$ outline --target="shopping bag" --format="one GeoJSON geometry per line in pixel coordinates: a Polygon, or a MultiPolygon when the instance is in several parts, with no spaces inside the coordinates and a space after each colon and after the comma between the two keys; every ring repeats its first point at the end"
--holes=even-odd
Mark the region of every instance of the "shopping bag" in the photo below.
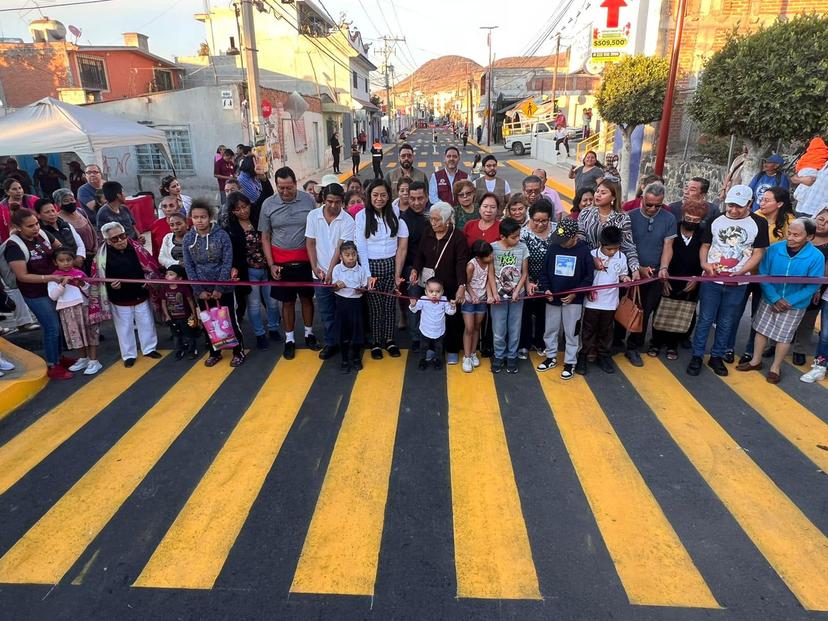
{"type": "Polygon", "coordinates": [[[696,309],[696,302],[665,297],[664,296],[661,300],[653,321],[653,328],[664,332],[675,333],[686,333],[690,326],[696,309]]]}
{"type": "Polygon", "coordinates": [[[212,345],[216,350],[231,349],[239,345],[239,342],[234,332],[232,324],[230,320],[230,310],[225,306],[221,306],[216,301],[216,306],[208,308],[199,312],[199,317],[207,333],[212,345]]]}
{"type": "Polygon", "coordinates": [[[640,300],[640,292],[638,286],[629,287],[627,294],[621,297],[618,308],[615,313],[615,320],[624,327],[627,331],[635,333],[642,332],[643,328],[643,311],[640,300]]]}

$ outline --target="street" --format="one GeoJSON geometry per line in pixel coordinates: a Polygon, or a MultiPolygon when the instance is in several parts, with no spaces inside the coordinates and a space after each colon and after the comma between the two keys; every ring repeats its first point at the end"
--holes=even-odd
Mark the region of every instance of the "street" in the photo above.
{"type": "MultiPolygon", "coordinates": [[[[635,369],[619,354],[612,376],[591,365],[589,374],[564,381],[558,369],[539,373],[534,352],[517,375],[490,374],[487,361],[470,375],[457,366],[421,371],[401,334],[402,358],[369,359],[360,373],[341,374],[337,358],[323,362],[300,342],[295,361],[281,359],[281,344],[252,353],[242,368],[174,359],[166,327],[158,328],[164,359],[139,358],[133,369],[121,365],[113,330],[108,326],[100,358],[105,368],[97,377],[52,383],[0,424],[0,602],[4,619],[373,619],[794,620],[825,619],[828,606],[827,385],[797,382],[801,370],[786,363],[781,384],[772,387],[760,373],[733,373],[722,379],[705,367],[698,378],[686,375],[687,350],[675,361],[645,356],[644,367],[635,369]]],[[[446,131],[435,150],[429,129],[411,135],[416,165],[429,174],[452,139],[446,131]]],[[[524,174],[503,164],[512,154],[498,154],[504,177],[517,189],[524,174]]],[[[17,345],[38,350],[37,333],[12,338],[17,345]]],[[[460,158],[467,170],[478,148],[470,146],[460,158]]],[[[385,157],[385,171],[397,163],[394,152],[385,157]]]]}

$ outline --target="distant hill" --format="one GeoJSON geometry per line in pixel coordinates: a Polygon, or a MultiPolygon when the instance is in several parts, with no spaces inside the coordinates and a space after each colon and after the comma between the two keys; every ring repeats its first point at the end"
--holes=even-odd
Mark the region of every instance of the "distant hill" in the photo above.
{"type": "Polygon", "coordinates": [[[454,89],[466,84],[469,78],[476,80],[483,68],[472,60],[461,56],[449,55],[428,61],[409,76],[396,84],[395,89],[397,93],[411,90],[411,82],[413,81],[413,91],[420,91],[425,95],[454,89]]]}

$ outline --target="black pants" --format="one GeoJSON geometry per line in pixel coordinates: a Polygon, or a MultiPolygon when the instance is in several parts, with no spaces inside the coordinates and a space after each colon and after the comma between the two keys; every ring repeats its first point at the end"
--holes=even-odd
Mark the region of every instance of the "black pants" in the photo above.
{"type": "Polygon", "coordinates": [[[187,318],[173,318],[168,323],[172,332],[175,344],[176,352],[185,351],[193,354],[196,350],[196,337],[199,331],[190,327],[187,322],[187,318]]]}
{"type": "Polygon", "coordinates": [[[347,298],[339,295],[335,295],[336,321],[336,328],[340,345],[352,344],[356,346],[361,347],[364,343],[364,315],[362,298],[347,298]]]}
{"type": "Polygon", "coordinates": [[[544,299],[540,298],[532,298],[524,300],[519,345],[519,349],[529,349],[534,346],[542,351],[545,350],[544,338],[545,326],[545,313],[546,303],[544,299]]]}
{"type": "Polygon", "coordinates": [[[616,311],[586,308],[582,318],[581,338],[582,342],[581,353],[587,356],[610,356],[615,322],[614,319],[616,311]]]}
{"type": "Polygon", "coordinates": [[[662,281],[656,281],[639,286],[641,302],[643,311],[642,332],[630,333],[627,339],[627,350],[639,350],[644,344],[649,323],[658,306],[662,296],[663,286],[662,281]]]}
{"type": "Polygon", "coordinates": [[[465,326],[459,306],[454,315],[446,315],[446,331],[444,337],[444,345],[447,352],[452,354],[459,353],[462,349],[462,339],[465,326]]]}
{"type": "Polygon", "coordinates": [[[333,168],[335,173],[339,173],[340,159],[340,149],[332,149],[333,161],[333,168]]]}
{"type": "Polygon", "coordinates": [[[360,161],[360,156],[358,155],[352,155],[352,173],[355,177],[358,174],[360,161]]]}
{"type": "Polygon", "coordinates": [[[381,167],[381,160],[374,158],[373,161],[373,171],[375,179],[384,179],[383,173],[381,167]]]}
{"type": "Polygon", "coordinates": [[[570,152],[568,142],[568,136],[567,138],[559,139],[555,139],[555,146],[556,152],[557,152],[561,143],[563,143],[568,156],[569,156],[570,152]]]}
{"type": "Polygon", "coordinates": [[[421,361],[426,361],[428,351],[431,350],[435,352],[435,359],[441,360],[443,356],[443,346],[444,336],[433,338],[427,337],[420,332],[421,350],[421,361]]]}
{"type": "MultiPolygon", "coordinates": [[[[238,324],[236,311],[235,296],[233,292],[223,293],[219,301],[219,306],[225,306],[228,308],[231,324],[239,344],[232,350],[234,356],[238,356],[243,355],[244,347],[243,340],[243,336],[238,324]]],[[[205,329],[204,332],[207,349],[211,352],[211,356],[215,356],[220,355],[221,351],[214,348],[205,329]]],[[[208,301],[198,298],[197,302],[199,310],[207,310],[211,306],[215,307],[215,301],[211,300],[208,301]]]]}

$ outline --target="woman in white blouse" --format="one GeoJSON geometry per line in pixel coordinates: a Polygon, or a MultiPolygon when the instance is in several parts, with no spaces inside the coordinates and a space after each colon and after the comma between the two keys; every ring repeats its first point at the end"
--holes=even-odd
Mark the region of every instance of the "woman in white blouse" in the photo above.
{"type": "Polygon", "coordinates": [[[387,181],[379,179],[373,181],[368,187],[368,204],[355,218],[355,239],[361,264],[368,266],[370,273],[369,288],[378,292],[367,296],[372,341],[371,355],[374,360],[383,358],[383,346],[393,358],[401,355],[394,338],[396,299],[390,295],[402,281],[401,274],[408,244],[408,227],[391,204],[392,191],[387,181]]]}

